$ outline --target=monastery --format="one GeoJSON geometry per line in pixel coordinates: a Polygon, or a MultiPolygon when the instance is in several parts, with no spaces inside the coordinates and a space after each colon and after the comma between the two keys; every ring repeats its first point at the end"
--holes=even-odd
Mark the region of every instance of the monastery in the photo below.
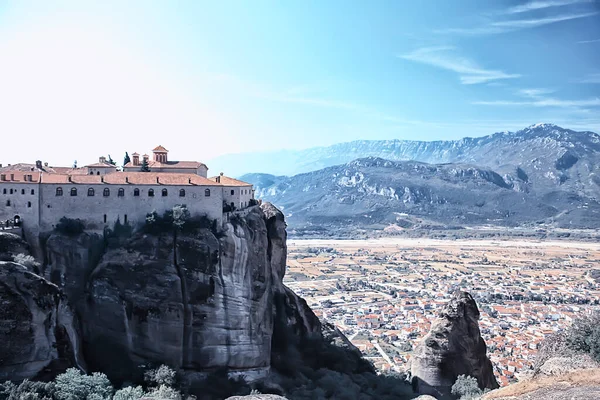
{"type": "Polygon", "coordinates": [[[160,214],[178,204],[185,204],[192,215],[204,215],[221,225],[226,211],[245,209],[254,202],[253,185],[220,174],[209,178],[207,165],[193,161],[168,161],[168,150],[159,145],[153,151],[153,159],[149,160],[148,155],[143,155],[141,163],[139,153],[132,153],[132,161],[123,166],[121,171],[114,165],[107,162],[106,157],[100,157],[98,162],[81,168],[51,167],[39,161],[34,164],[17,164],[6,166],[0,165],[0,222],[13,221],[22,226],[23,232],[32,239],[53,229],[62,217],[82,219],[89,231],[102,231],[106,228],[112,228],[117,220],[134,225],[144,222],[147,214],[155,210],[160,214]],[[148,165],[150,172],[142,172],[142,164],[148,165]]]}

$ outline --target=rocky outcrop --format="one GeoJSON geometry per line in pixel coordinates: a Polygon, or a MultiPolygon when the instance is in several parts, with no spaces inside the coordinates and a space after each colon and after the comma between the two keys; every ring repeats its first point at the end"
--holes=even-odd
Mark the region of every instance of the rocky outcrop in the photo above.
{"type": "Polygon", "coordinates": [[[45,372],[76,365],[83,367],[80,351],[79,338],[73,320],[73,316],[58,288],[41,277],[30,272],[23,266],[12,262],[0,262],[0,382],[7,380],[17,380],[43,376],[45,372]]]}
{"type": "Polygon", "coordinates": [[[415,349],[411,359],[411,369],[413,389],[416,393],[433,395],[439,399],[451,399],[451,387],[459,375],[475,376],[481,389],[496,389],[498,385],[493,373],[493,367],[486,355],[486,345],[480,334],[478,323],[480,314],[477,306],[471,295],[465,292],[456,292],[432,324],[430,331],[415,349]]]}
{"type": "Polygon", "coordinates": [[[28,244],[22,239],[18,236],[12,233],[4,232],[0,231],[0,261],[13,261],[14,257],[20,254],[30,255],[28,244]]]}

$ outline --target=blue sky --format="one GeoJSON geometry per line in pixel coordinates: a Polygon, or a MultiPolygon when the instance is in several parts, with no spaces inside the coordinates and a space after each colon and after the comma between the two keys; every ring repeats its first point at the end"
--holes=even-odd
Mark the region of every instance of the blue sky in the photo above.
{"type": "Polygon", "coordinates": [[[199,1],[154,2],[88,1],[25,2],[0,0],[0,131],[5,139],[0,161],[4,163],[42,159],[54,164],[88,163],[109,152],[119,162],[125,151],[147,152],[159,143],[170,149],[171,159],[207,160],[225,153],[309,147],[359,139],[453,139],[519,129],[538,122],[552,122],[572,129],[600,131],[600,0],[479,1],[252,1],[203,2],[199,1]]]}

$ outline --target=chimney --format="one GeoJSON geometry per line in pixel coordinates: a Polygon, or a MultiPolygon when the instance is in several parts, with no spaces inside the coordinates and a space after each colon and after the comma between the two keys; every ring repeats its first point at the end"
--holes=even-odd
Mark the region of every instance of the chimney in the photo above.
{"type": "Polygon", "coordinates": [[[129,183],[129,180],[127,176],[125,178],[125,183],[129,183]]]}
{"type": "Polygon", "coordinates": [[[101,176],[101,183],[104,183],[104,176],[101,176]]]}
{"type": "Polygon", "coordinates": [[[12,174],[10,175],[11,179],[9,180],[14,181],[14,174],[12,174]]]}
{"type": "Polygon", "coordinates": [[[133,153],[132,156],[132,161],[134,166],[138,166],[140,165],[139,154],[137,153],[133,153]]]}
{"type": "Polygon", "coordinates": [[[41,160],[37,160],[36,163],[36,168],[38,169],[42,169],[42,162],[41,160]]]}
{"type": "Polygon", "coordinates": [[[68,177],[68,182],[72,182],[72,178],[70,174],[68,177]]]}
{"type": "Polygon", "coordinates": [[[2,181],[6,181],[6,176],[5,174],[1,174],[0,176],[0,180],[2,181]]]}
{"type": "Polygon", "coordinates": [[[156,183],[159,184],[160,182],[159,183],[159,178],[157,175],[156,179],[156,183]]]}
{"type": "Polygon", "coordinates": [[[100,156],[99,159],[99,163],[106,163],[106,157],[102,156],[100,156]]]}

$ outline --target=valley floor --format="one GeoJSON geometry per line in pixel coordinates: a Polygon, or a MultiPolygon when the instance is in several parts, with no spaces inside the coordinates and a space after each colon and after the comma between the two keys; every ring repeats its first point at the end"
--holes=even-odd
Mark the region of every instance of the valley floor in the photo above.
{"type": "Polygon", "coordinates": [[[570,324],[575,317],[599,308],[600,292],[596,279],[600,280],[600,243],[560,240],[491,239],[447,240],[420,238],[382,238],[362,240],[288,240],[288,268],[285,283],[306,300],[321,318],[338,326],[381,370],[400,370],[406,369],[411,348],[426,334],[436,313],[454,290],[461,289],[470,292],[477,300],[481,313],[480,327],[499,381],[503,386],[515,380],[520,373],[526,373],[533,363],[537,348],[545,335],[570,324]]]}

